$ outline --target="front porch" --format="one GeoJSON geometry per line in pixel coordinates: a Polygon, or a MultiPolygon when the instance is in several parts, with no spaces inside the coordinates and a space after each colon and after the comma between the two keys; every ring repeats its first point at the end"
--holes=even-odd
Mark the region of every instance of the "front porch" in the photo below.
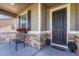
{"type": "Polygon", "coordinates": [[[71,53],[69,50],[63,51],[53,48],[50,47],[46,47],[40,50],[41,49],[38,49],[34,48],[29,45],[26,45],[25,49],[22,44],[18,45],[18,51],[15,50],[15,44],[13,44],[9,45],[9,42],[2,42],[4,43],[0,43],[0,56],[76,56],[76,54],[75,53],[71,53]]]}
{"type": "MultiPolygon", "coordinates": [[[[19,4],[19,3],[15,3],[15,5],[17,8],[14,8],[14,6],[13,5],[7,4],[4,3],[4,4],[1,4],[1,6],[3,6],[3,7],[1,7],[2,9],[0,10],[0,12],[2,15],[6,15],[9,16],[13,18],[7,19],[5,18],[5,19],[1,19],[1,23],[0,24],[2,24],[0,25],[1,28],[0,31],[2,35],[1,35],[1,40],[0,40],[0,48],[2,49],[0,51],[1,51],[0,55],[10,55],[11,56],[11,55],[14,55],[14,56],[20,56],[21,55],[21,56],[37,56],[37,55],[40,56],[41,55],[41,56],[44,56],[45,55],[45,56],[76,56],[76,53],[71,53],[71,52],[69,52],[69,50],[68,50],[68,46],[67,47],[68,43],[70,41],[72,40],[73,41],[71,38],[73,36],[73,34],[75,34],[78,35],[79,33],[78,34],[79,26],[78,27],[79,23],[78,23],[79,20],[78,19],[78,9],[77,8],[78,7],[78,4],[62,4],[62,3],[59,3],[59,4],[49,3],[47,4],[47,3],[32,3],[32,4],[28,4],[26,3],[26,4],[19,4]],[[25,37],[25,41],[24,41],[26,43],[26,47],[24,47],[22,45],[18,45],[18,50],[17,51],[15,50],[15,44],[11,44],[11,45],[9,45],[9,41],[12,39],[8,38],[8,36],[11,36],[11,33],[15,32],[15,33],[19,33],[16,29],[20,29],[20,28],[26,28],[28,32],[26,33],[27,34],[27,37],[25,37]],[[64,48],[65,51],[62,51],[51,47],[51,46],[55,46],[61,48],[61,47],[64,48]],[[50,42],[50,47],[48,47],[46,46],[46,39],[48,38],[48,39],[50,39],[51,42],[50,42]],[[59,32],[57,32],[57,34],[56,34],[57,36],[54,36],[55,32],[54,30],[53,27],[55,27],[55,25],[58,25],[56,26],[58,28],[57,30],[58,30],[59,32]],[[61,10],[61,9],[65,8],[65,14],[62,13],[63,10],[61,10]],[[11,6],[7,9],[7,8],[2,8],[6,6],[11,6]],[[53,11],[56,11],[57,13],[56,13],[53,15],[53,11]],[[53,21],[52,20],[58,20],[56,23],[53,21]],[[63,34],[62,33],[64,33],[63,31],[65,31],[66,30],[65,35],[63,34]],[[21,5],[21,8],[18,6],[21,5]],[[57,12],[57,10],[60,10],[60,11],[57,12]],[[63,23],[65,23],[65,26],[64,25],[63,23]],[[58,14],[58,15],[55,15],[55,14],[58,14]],[[62,30],[59,30],[59,28],[62,30]],[[55,24],[53,25],[54,22],[55,24]],[[65,15],[65,17],[63,15],[65,15]],[[54,19],[54,17],[56,18],[54,19]],[[65,19],[65,21],[63,21],[65,19]],[[67,21],[67,23],[65,23],[67,21]],[[61,29],[61,28],[63,28],[63,29],[61,29]],[[62,31],[62,33],[60,33],[62,31]],[[62,34],[61,36],[60,34],[62,34]],[[55,41],[57,39],[57,41],[55,41]],[[65,44],[65,46],[63,44],[65,44]],[[61,19],[61,22],[60,22],[61,19]],[[15,11],[15,10],[17,10],[15,11]],[[65,26],[67,26],[65,27],[65,26]],[[62,27],[60,28],[60,27],[62,27]],[[5,33],[3,34],[3,33],[5,33]],[[55,39],[53,40],[53,39],[55,39]],[[63,40],[65,40],[63,41],[63,40]],[[12,11],[13,10],[13,11],[12,11]],[[59,14],[60,13],[60,14],[59,14]],[[55,15],[55,16],[54,15],[55,15]],[[56,16],[56,17],[55,16],[56,16]],[[59,18],[59,19],[58,18],[59,18]],[[60,23],[59,22],[60,22],[60,23]],[[62,24],[61,23],[62,23],[62,24]],[[59,25],[60,25],[60,26],[59,25]],[[58,26],[59,26],[59,27],[58,26]],[[54,32],[53,31],[54,31],[54,32]],[[8,34],[8,35],[7,35],[8,34]],[[60,35],[60,36],[59,36],[60,35]],[[3,39],[4,39],[4,40],[3,39]],[[71,40],[70,40],[71,39],[71,40]],[[57,43],[57,44],[56,44],[57,43]]],[[[14,34],[12,36],[13,36],[14,34]]]]}

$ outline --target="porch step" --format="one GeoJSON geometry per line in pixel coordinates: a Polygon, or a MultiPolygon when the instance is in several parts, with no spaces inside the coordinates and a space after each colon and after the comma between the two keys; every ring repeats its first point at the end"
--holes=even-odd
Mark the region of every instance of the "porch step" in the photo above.
{"type": "Polygon", "coordinates": [[[68,49],[60,46],[58,46],[52,45],[51,48],[54,48],[62,51],[66,51],[68,49]]]}

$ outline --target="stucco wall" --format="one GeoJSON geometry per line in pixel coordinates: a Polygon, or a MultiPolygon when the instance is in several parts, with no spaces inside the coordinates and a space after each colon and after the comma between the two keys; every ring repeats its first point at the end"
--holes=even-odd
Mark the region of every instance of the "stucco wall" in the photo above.
{"type": "Polygon", "coordinates": [[[38,17],[39,14],[38,9],[39,11],[38,6],[38,4],[36,3],[34,4],[33,4],[29,6],[25,9],[23,9],[25,10],[20,13],[22,13],[26,11],[31,10],[31,31],[38,31],[39,29],[39,18],[38,20],[39,15],[38,17]]]}
{"type": "Polygon", "coordinates": [[[7,32],[15,32],[16,30],[11,28],[11,26],[7,26],[5,27],[4,27],[0,29],[0,33],[7,32]]]}
{"type": "Polygon", "coordinates": [[[15,23],[16,20],[15,19],[11,19],[10,21],[10,19],[8,20],[4,19],[6,20],[0,20],[0,27],[3,27],[8,26],[15,23]]]}
{"type": "Polygon", "coordinates": [[[16,28],[16,19],[10,19],[12,20],[8,19],[10,20],[0,20],[0,32],[9,32],[13,31],[12,32],[16,30],[11,28],[13,27],[11,26],[15,26],[16,28]]]}

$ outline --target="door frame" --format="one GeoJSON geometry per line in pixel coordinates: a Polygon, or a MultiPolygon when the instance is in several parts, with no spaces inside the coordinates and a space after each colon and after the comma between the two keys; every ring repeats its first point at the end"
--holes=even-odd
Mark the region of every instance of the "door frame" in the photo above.
{"type": "Polygon", "coordinates": [[[58,7],[50,9],[50,26],[51,38],[51,45],[60,46],[60,47],[69,48],[66,46],[53,43],[52,42],[52,12],[62,9],[66,8],[67,10],[67,21],[66,19],[67,27],[67,36],[66,34],[67,38],[66,37],[67,41],[66,39],[68,45],[68,34],[70,31],[70,4],[64,4],[66,5],[62,5],[58,7]]]}

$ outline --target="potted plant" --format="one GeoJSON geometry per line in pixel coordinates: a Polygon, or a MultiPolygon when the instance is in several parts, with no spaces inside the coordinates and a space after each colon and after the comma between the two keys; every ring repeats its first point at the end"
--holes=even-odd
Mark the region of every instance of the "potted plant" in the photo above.
{"type": "Polygon", "coordinates": [[[68,47],[71,52],[75,52],[77,50],[77,46],[75,42],[71,41],[69,42],[68,43],[68,47]]]}
{"type": "Polygon", "coordinates": [[[50,46],[51,42],[50,37],[49,39],[50,35],[46,34],[46,35],[45,39],[46,38],[45,42],[47,46],[50,46]]]}

